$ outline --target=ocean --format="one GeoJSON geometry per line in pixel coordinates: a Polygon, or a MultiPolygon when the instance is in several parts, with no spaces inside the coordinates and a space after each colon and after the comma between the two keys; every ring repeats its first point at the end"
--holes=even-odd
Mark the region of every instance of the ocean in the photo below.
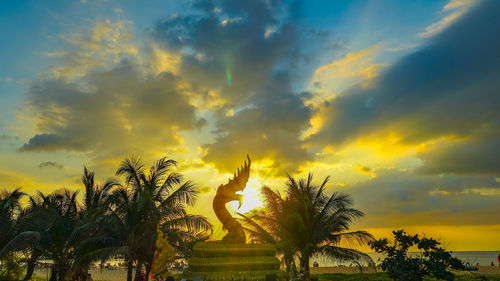
{"type": "MultiPolygon", "coordinates": [[[[475,266],[478,262],[482,266],[489,266],[493,262],[495,266],[498,266],[498,262],[497,257],[500,253],[500,251],[457,251],[452,253],[453,256],[460,259],[465,263],[468,263],[475,266]]],[[[347,266],[351,265],[351,262],[338,263],[340,262],[333,261],[326,257],[322,256],[317,256],[310,259],[310,265],[311,267],[316,260],[321,267],[325,267],[343,265],[347,266]]],[[[384,258],[384,254],[374,253],[367,253],[373,260],[377,265],[384,258]]],[[[410,251],[409,255],[416,255],[419,253],[411,253],[410,251]]],[[[365,266],[366,264],[361,263],[365,266]]],[[[356,264],[352,264],[354,266],[356,264]]]]}

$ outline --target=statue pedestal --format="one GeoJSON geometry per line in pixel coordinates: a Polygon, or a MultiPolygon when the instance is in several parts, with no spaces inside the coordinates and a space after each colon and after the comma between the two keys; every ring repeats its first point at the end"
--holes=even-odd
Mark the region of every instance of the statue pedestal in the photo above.
{"type": "Polygon", "coordinates": [[[280,261],[276,258],[276,250],[274,246],[270,244],[239,244],[224,243],[220,241],[214,241],[212,242],[205,242],[197,243],[193,249],[193,255],[189,261],[189,268],[185,271],[184,275],[191,280],[205,280],[209,281],[216,280],[226,281],[235,280],[246,280],[265,281],[267,275],[275,275],[279,278],[282,273],[279,269],[280,265],[280,261]]]}

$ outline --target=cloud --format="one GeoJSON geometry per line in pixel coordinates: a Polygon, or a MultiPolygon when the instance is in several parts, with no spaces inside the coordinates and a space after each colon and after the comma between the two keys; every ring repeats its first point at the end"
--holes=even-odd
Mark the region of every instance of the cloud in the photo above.
{"type": "Polygon", "coordinates": [[[452,0],[444,6],[443,10],[449,13],[438,21],[426,27],[424,32],[418,34],[419,37],[428,38],[436,35],[441,32],[456,21],[466,13],[472,6],[478,2],[477,0],[452,0]]]}
{"type": "Polygon", "coordinates": [[[365,224],[378,227],[394,225],[437,224],[493,224],[498,222],[491,213],[500,211],[497,203],[500,198],[500,183],[493,176],[480,176],[470,175],[456,176],[452,175],[432,176],[424,176],[417,174],[410,170],[403,170],[395,168],[388,169],[378,169],[376,178],[345,185],[344,190],[351,194],[355,202],[356,206],[368,214],[365,224]],[[381,222],[384,218],[390,221],[389,223],[381,222]],[[465,223],[462,218],[468,218],[465,223]]]}
{"type": "Polygon", "coordinates": [[[42,169],[47,168],[51,168],[62,169],[64,166],[61,164],[57,162],[53,161],[45,161],[47,162],[43,162],[38,165],[38,168],[42,169]]]}
{"type": "Polygon", "coordinates": [[[498,149],[500,146],[500,139],[493,139],[470,141],[459,141],[438,145],[429,151],[420,153],[417,156],[423,160],[423,164],[417,168],[417,172],[424,174],[488,174],[500,176],[500,152],[498,149]]]}
{"type": "Polygon", "coordinates": [[[306,79],[297,71],[312,53],[300,48],[301,36],[308,36],[313,40],[320,40],[315,32],[304,32],[298,24],[297,11],[299,7],[296,2],[291,4],[281,1],[220,1],[197,1],[194,7],[201,12],[172,16],[158,22],[153,34],[156,41],[166,52],[180,54],[182,57],[178,74],[189,83],[194,91],[194,99],[209,100],[212,106],[202,108],[210,110],[214,126],[214,141],[204,144],[202,148],[204,161],[213,165],[222,171],[231,172],[238,166],[247,152],[256,161],[272,163],[272,168],[276,174],[283,174],[287,171],[294,171],[302,164],[312,159],[301,139],[301,132],[309,126],[309,120],[312,114],[310,107],[303,103],[308,95],[299,93],[293,87],[294,80],[306,79]]]}
{"type": "Polygon", "coordinates": [[[309,127],[312,109],[303,103],[311,94],[297,92],[293,86],[301,77],[300,66],[310,63],[315,48],[302,49],[300,44],[321,40],[321,34],[298,25],[297,10],[301,8],[295,3],[259,1],[222,2],[196,1],[184,15],[175,14],[157,23],[144,49],[140,52],[133,42],[133,35],[130,31],[131,22],[102,20],[93,22],[85,31],[62,36],[69,45],[65,49],[47,54],[56,60],[52,75],[41,77],[31,83],[25,107],[34,115],[35,133],[18,151],[53,151],[64,150],[88,154],[95,160],[115,159],[136,150],[158,155],[159,151],[179,151],[183,144],[182,133],[205,128],[205,138],[198,140],[202,159],[223,172],[233,171],[248,152],[256,163],[269,166],[277,174],[296,171],[299,166],[312,159],[302,139],[302,132],[309,127]]]}
{"type": "MultiPolygon", "coordinates": [[[[99,43],[117,40],[126,32],[122,26],[105,21],[90,29],[90,35],[82,35],[74,43],[84,49],[98,51],[98,59],[117,61],[104,68],[99,64],[82,65],[77,68],[86,70],[77,75],[71,74],[42,77],[32,82],[27,93],[26,109],[34,115],[35,133],[19,150],[23,152],[34,151],[47,151],[52,152],[62,150],[85,153],[95,160],[115,159],[123,157],[133,152],[140,152],[146,157],[171,152],[181,147],[183,141],[179,134],[184,130],[198,129],[205,124],[205,120],[196,116],[195,107],[190,104],[188,97],[179,86],[182,81],[167,69],[160,73],[143,69],[152,69],[147,59],[137,56],[130,56],[112,47],[102,50],[99,43]]],[[[69,53],[62,58],[62,65],[74,69],[69,56],[80,56],[80,54],[69,53]]]]}
{"type": "MultiPolygon", "coordinates": [[[[500,27],[500,21],[497,15],[500,11],[500,2],[490,1],[478,6],[419,50],[401,59],[382,73],[376,80],[373,87],[366,89],[356,85],[344,93],[318,106],[323,124],[320,130],[308,138],[311,144],[323,147],[329,146],[339,148],[358,139],[375,138],[386,135],[394,135],[399,143],[388,142],[388,145],[409,144],[416,145],[443,138],[455,141],[468,139],[470,146],[481,146],[481,141],[494,142],[498,139],[500,114],[497,107],[500,102],[500,97],[497,93],[500,86],[500,61],[496,59],[500,51],[500,38],[495,35],[500,27]]],[[[469,159],[460,158],[460,162],[468,161],[490,171],[498,169],[496,164],[488,169],[484,167],[493,163],[488,158],[479,159],[472,153],[463,153],[463,157],[473,157],[469,159]]]]}
{"type": "Polygon", "coordinates": [[[213,191],[213,188],[208,186],[204,186],[200,188],[197,188],[197,191],[203,194],[204,193],[209,193],[213,191]]]}
{"type": "Polygon", "coordinates": [[[111,22],[109,19],[93,21],[92,25],[82,32],[65,35],[60,36],[67,45],[65,49],[61,51],[51,52],[46,53],[47,56],[56,59],[56,63],[51,66],[52,74],[55,78],[59,78],[70,79],[76,77],[82,77],[86,75],[88,71],[97,68],[104,68],[120,61],[125,55],[137,55],[138,49],[132,42],[133,36],[130,30],[130,22],[124,21],[111,22]]]}
{"type": "Polygon", "coordinates": [[[110,71],[98,71],[85,77],[85,87],[61,79],[39,80],[33,83],[30,89],[27,104],[31,111],[36,113],[36,118],[38,133],[19,149],[23,151],[54,151],[63,149],[69,151],[92,152],[96,157],[103,158],[110,156],[126,155],[132,151],[144,151],[145,144],[150,149],[162,150],[169,146],[179,145],[181,141],[177,134],[179,130],[196,128],[197,120],[194,109],[180,92],[176,91],[176,78],[166,74],[156,77],[145,77],[136,71],[136,66],[132,63],[124,61],[110,71]]]}
{"type": "Polygon", "coordinates": [[[70,137],[66,138],[57,134],[37,134],[21,147],[19,149],[20,152],[27,151],[56,151],[63,148],[68,150],[72,150],[81,151],[88,149],[90,144],[70,137]]]}
{"type": "Polygon", "coordinates": [[[373,177],[376,177],[376,175],[373,168],[368,167],[359,163],[354,166],[356,167],[358,172],[364,174],[369,175],[373,177]]]}
{"type": "Polygon", "coordinates": [[[295,95],[284,93],[281,98],[275,97],[272,101],[269,97],[264,98],[254,107],[242,110],[233,117],[220,117],[217,125],[221,130],[214,143],[204,145],[205,154],[203,158],[206,162],[213,163],[221,170],[230,172],[240,165],[242,160],[247,152],[254,159],[267,160],[272,162],[273,173],[277,175],[283,175],[287,172],[295,171],[298,166],[311,158],[307,150],[303,147],[300,138],[300,132],[308,126],[308,122],[311,112],[309,108],[303,105],[303,101],[295,95]]]}
{"type": "MultiPolygon", "coordinates": [[[[372,62],[376,55],[380,52],[381,44],[379,44],[360,50],[348,53],[342,57],[328,64],[318,67],[314,72],[312,80],[315,90],[321,89],[327,93],[334,94],[338,94],[356,84],[362,83],[363,86],[368,87],[370,84],[372,79],[376,77],[383,65],[372,62]]],[[[327,97],[326,96],[317,93],[311,98],[314,100],[324,101],[327,97]]]]}

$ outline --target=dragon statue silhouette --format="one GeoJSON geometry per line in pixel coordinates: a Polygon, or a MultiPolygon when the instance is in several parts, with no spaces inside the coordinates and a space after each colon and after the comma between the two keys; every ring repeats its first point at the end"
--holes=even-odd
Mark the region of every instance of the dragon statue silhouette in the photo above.
{"type": "Polygon", "coordinates": [[[249,178],[251,161],[249,156],[247,155],[248,163],[247,161],[238,169],[237,173],[234,173],[234,177],[226,184],[221,184],[218,189],[213,201],[213,208],[216,215],[223,225],[223,228],[229,232],[221,240],[226,243],[246,243],[246,237],[242,226],[236,219],[232,217],[226,208],[226,203],[233,201],[239,201],[239,208],[242,205],[243,195],[235,193],[239,191],[243,191],[249,178]]]}

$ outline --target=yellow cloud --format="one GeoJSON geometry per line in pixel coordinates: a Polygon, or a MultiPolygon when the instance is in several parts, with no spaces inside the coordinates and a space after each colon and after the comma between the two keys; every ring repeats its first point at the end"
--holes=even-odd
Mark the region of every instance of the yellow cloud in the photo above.
{"type": "Polygon", "coordinates": [[[378,74],[383,65],[374,63],[373,60],[380,51],[382,44],[378,44],[367,48],[349,53],[343,57],[328,64],[321,66],[315,70],[310,86],[315,88],[315,92],[321,92],[313,97],[309,102],[315,104],[332,98],[332,93],[339,93],[353,85],[360,84],[364,87],[369,87],[372,81],[378,74]]]}
{"type": "Polygon", "coordinates": [[[153,51],[152,52],[152,56],[151,63],[154,70],[157,75],[163,72],[169,72],[176,75],[178,74],[181,61],[180,55],[167,52],[161,48],[157,44],[153,44],[152,47],[153,51]]]}
{"type": "Polygon", "coordinates": [[[335,69],[337,74],[342,77],[347,77],[357,75],[359,68],[354,66],[363,62],[361,60],[371,56],[381,47],[377,45],[365,49],[354,52],[348,53],[344,58],[335,61],[329,64],[321,66],[315,70],[314,75],[315,77],[321,74],[326,71],[330,71],[335,69]]]}
{"type": "Polygon", "coordinates": [[[424,32],[419,33],[418,36],[424,38],[428,38],[433,36],[442,31],[453,23],[467,12],[477,1],[475,0],[451,0],[443,7],[443,11],[451,11],[451,13],[445,16],[440,20],[426,27],[424,32]]]}
{"type": "Polygon", "coordinates": [[[368,167],[362,164],[359,163],[355,165],[355,167],[359,173],[360,173],[364,174],[369,175],[374,178],[376,175],[373,168],[368,167]]]}
{"type": "Polygon", "coordinates": [[[376,134],[366,135],[359,138],[354,142],[347,147],[347,149],[355,147],[359,149],[368,150],[375,152],[379,157],[388,158],[406,156],[410,155],[415,153],[415,144],[409,144],[402,142],[402,136],[398,132],[394,131],[389,131],[387,132],[377,132],[376,134]]]}
{"type": "Polygon", "coordinates": [[[70,50],[46,53],[46,55],[58,58],[63,64],[51,66],[53,76],[60,78],[71,79],[75,77],[81,77],[85,75],[89,69],[106,66],[110,63],[115,63],[119,61],[123,55],[137,55],[139,51],[137,47],[132,43],[133,35],[129,28],[130,22],[123,21],[112,22],[108,19],[100,21],[95,21],[88,31],[83,33],[76,33],[68,35],[63,35],[60,37],[71,45],[70,50]]]}
{"type": "Polygon", "coordinates": [[[313,114],[309,121],[310,127],[306,129],[303,133],[302,138],[305,139],[319,132],[323,126],[325,122],[325,120],[319,109],[317,112],[313,114]]]}
{"type": "MultiPolygon", "coordinates": [[[[222,96],[219,90],[209,89],[206,90],[194,89],[189,82],[185,80],[182,80],[177,82],[177,89],[185,95],[189,99],[189,103],[193,106],[199,110],[206,110],[211,111],[219,109],[225,105],[230,101],[222,96]]],[[[234,109],[227,111],[227,116],[231,116],[231,110],[234,117],[234,109]]]]}
{"type": "Polygon", "coordinates": [[[450,0],[443,8],[443,10],[453,9],[461,7],[466,6],[473,4],[477,2],[477,0],[450,0]]]}

